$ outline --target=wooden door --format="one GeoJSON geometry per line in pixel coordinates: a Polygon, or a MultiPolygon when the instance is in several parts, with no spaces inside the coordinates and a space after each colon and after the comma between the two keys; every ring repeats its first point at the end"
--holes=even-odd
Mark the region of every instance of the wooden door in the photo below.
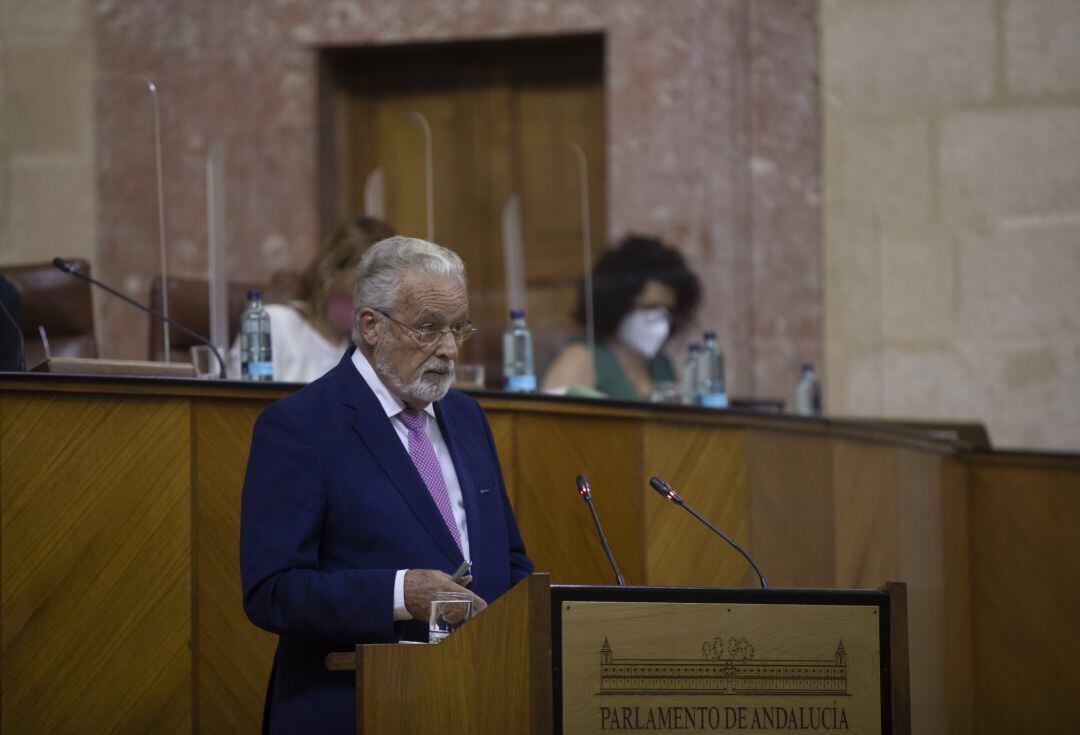
{"type": "Polygon", "coordinates": [[[375,167],[383,170],[386,217],[400,233],[426,238],[427,222],[424,135],[413,112],[424,116],[432,131],[435,241],[458,252],[469,267],[471,318],[482,330],[466,347],[461,360],[486,365],[489,387],[501,386],[501,333],[507,323],[501,213],[512,193],[521,196],[528,322],[536,340],[537,368],[540,373],[562,343],[578,331],[571,318],[583,269],[579,173],[573,144],[580,146],[588,161],[591,236],[594,255],[605,245],[604,97],[602,79],[602,47],[597,37],[339,51],[325,63],[332,104],[322,106],[332,117],[331,147],[324,146],[324,194],[336,202],[336,217],[327,226],[363,212],[363,182],[375,167]]]}

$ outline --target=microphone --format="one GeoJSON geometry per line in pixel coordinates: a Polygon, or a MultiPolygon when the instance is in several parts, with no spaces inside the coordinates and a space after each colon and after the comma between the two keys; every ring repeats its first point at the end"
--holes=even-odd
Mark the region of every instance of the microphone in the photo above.
{"type": "Polygon", "coordinates": [[[649,481],[650,486],[663,497],[682,507],[708,528],[723,539],[742,555],[750,564],[758,576],[761,588],[768,589],[766,578],[750,554],[731,538],[710,523],[683,500],[671,485],[654,475],[649,481]]]}
{"type": "Polygon", "coordinates": [[[54,266],[70,275],[80,278],[139,309],[194,338],[204,345],[208,346],[218,361],[220,379],[226,379],[225,364],[219,351],[206,337],[190,329],[157,311],[134,300],[122,293],[80,271],[74,264],[56,256],[52,262],[54,266]]]}
{"type": "Polygon", "coordinates": [[[591,488],[586,478],[583,474],[579,474],[576,479],[579,492],[589,508],[600,542],[608,560],[611,565],[616,577],[616,581],[619,586],[625,586],[626,584],[616,563],[600,524],[599,520],[591,499],[591,488]]]}

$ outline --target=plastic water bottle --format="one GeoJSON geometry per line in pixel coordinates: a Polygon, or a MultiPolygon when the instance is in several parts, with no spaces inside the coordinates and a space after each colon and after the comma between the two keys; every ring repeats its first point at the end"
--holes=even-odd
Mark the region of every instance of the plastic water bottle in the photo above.
{"type": "Polygon", "coordinates": [[[704,335],[704,343],[699,362],[698,404],[703,406],[713,408],[726,408],[728,404],[726,389],[723,352],[719,349],[716,333],[708,330],[704,335]]]}
{"type": "Polygon", "coordinates": [[[815,372],[813,363],[806,362],[801,366],[801,376],[795,388],[794,407],[796,414],[804,416],[821,416],[821,388],[820,381],[815,372]]]}
{"type": "Polygon", "coordinates": [[[503,336],[504,389],[509,392],[535,392],[537,385],[533,355],[533,341],[531,332],[525,322],[525,314],[523,310],[512,310],[510,314],[510,324],[503,336]]]}
{"type": "Polygon", "coordinates": [[[683,366],[682,381],[683,403],[687,405],[697,405],[699,396],[699,367],[702,345],[698,343],[689,344],[687,357],[683,366]]]}
{"type": "Polygon", "coordinates": [[[269,315],[263,307],[261,290],[249,290],[247,295],[249,303],[240,318],[241,379],[252,381],[273,381],[271,331],[269,315]]]}

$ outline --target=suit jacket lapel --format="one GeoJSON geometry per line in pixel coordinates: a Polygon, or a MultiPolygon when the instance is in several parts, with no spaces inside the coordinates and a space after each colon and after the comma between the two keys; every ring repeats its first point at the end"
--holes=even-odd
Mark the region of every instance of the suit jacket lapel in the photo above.
{"type": "Polygon", "coordinates": [[[421,477],[374,393],[360,375],[352,363],[350,350],[335,369],[344,403],[356,411],[351,424],[353,429],[369,450],[426,530],[453,564],[460,563],[462,555],[421,477]]]}
{"type": "Polygon", "coordinates": [[[471,561],[475,562],[478,558],[482,535],[479,531],[480,525],[477,490],[471,471],[471,463],[468,459],[464,445],[468,434],[459,427],[459,418],[452,410],[448,410],[441,401],[435,404],[436,417],[453,462],[462,494],[466,517],[466,524],[469,535],[471,561]]]}

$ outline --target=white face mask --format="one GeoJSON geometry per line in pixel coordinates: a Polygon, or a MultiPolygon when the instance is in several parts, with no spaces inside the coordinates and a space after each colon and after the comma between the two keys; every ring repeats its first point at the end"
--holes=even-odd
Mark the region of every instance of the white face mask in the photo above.
{"type": "Polygon", "coordinates": [[[652,359],[658,353],[670,334],[670,320],[668,310],[661,308],[651,308],[632,311],[624,317],[620,323],[617,334],[619,340],[647,358],[652,359]]]}

